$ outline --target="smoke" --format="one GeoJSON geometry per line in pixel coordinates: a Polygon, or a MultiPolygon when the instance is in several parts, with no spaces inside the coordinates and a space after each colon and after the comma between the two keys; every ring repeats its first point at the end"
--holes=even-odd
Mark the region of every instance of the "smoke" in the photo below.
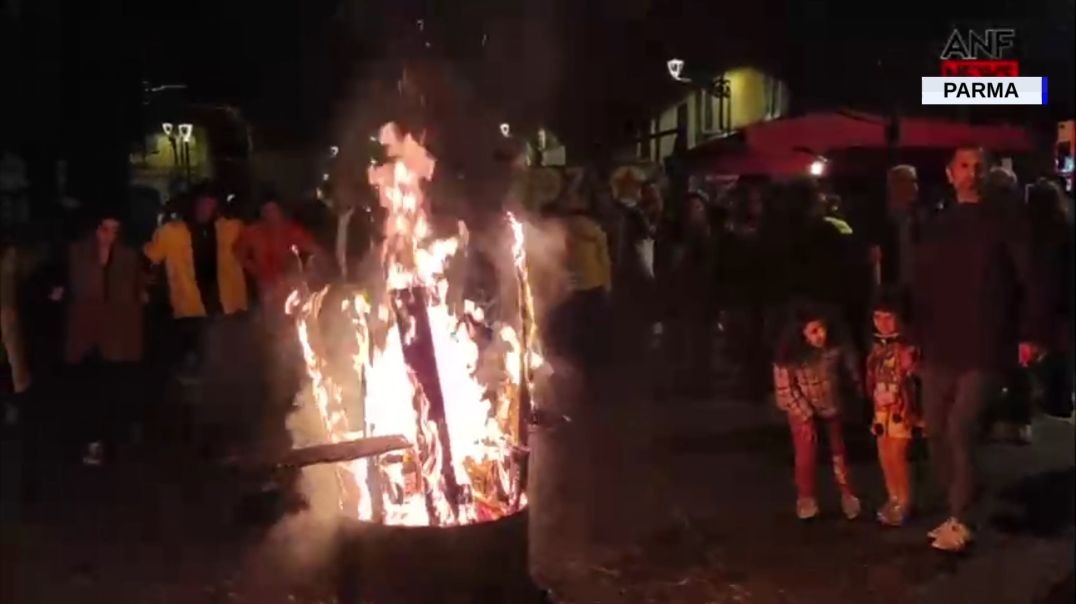
{"type": "MultiPolygon", "coordinates": [[[[335,585],[334,578],[338,547],[337,539],[342,518],[339,508],[339,486],[333,465],[319,465],[302,468],[293,487],[300,493],[306,504],[302,510],[285,516],[276,522],[247,553],[241,568],[239,590],[250,601],[268,602],[285,601],[284,594],[304,593],[319,594],[331,592],[335,585]]],[[[287,420],[287,427],[298,447],[328,442],[328,436],[314,406],[308,387],[297,395],[297,406],[287,420]]]]}

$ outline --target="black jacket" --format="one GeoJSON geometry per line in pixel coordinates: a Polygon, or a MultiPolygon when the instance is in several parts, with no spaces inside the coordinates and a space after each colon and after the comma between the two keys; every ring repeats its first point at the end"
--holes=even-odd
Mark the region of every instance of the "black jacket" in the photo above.
{"type": "Polygon", "coordinates": [[[956,204],[944,210],[923,228],[921,240],[915,251],[915,267],[912,296],[915,322],[914,333],[922,347],[924,363],[959,370],[979,369],[1000,370],[1012,367],[1017,359],[1016,343],[1023,341],[1046,342],[1049,336],[1050,320],[1043,284],[1031,264],[1026,217],[1022,207],[1006,206],[999,203],[982,202],[977,204],[956,204]]]}

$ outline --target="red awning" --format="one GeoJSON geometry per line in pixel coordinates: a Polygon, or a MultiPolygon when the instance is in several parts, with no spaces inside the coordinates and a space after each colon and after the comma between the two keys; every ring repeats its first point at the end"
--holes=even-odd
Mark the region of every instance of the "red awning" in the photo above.
{"type": "Polygon", "coordinates": [[[972,125],[935,119],[915,118],[902,118],[901,123],[899,147],[912,148],[953,148],[966,143],[978,144],[994,152],[1029,152],[1035,148],[1031,137],[1025,128],[1007,125],[972,125]]]}
{"type": "Polygon", "coordinates": [[[777,120],[755,124],[744,129],[747,146],[762,150],[791,149],[802,147],[821,154],[837,149],[856,147],[872,147],[885,145],[885,122],[881,118],[866,115],[859,119],[836,113],[807,114],[801,117],[777,120]]]}
{"type": "Polygon", "coordinates": [[[808,174],[811,163],[817,159],[814,155],[805,152],[793,151],[784,151],[764,152],[756,149],[745,148],[722,154],[705,163],[707,172],[716,175],[764,175],[773,177],[794,176],[808,174]]]}
{"type": "MultiPolygon", "coordinates": [[[[887,119],[877,115],[830,112],[760,123],[747,127],[743,132],[742,143],[732,144],[726,140],[719,140],[694,148],[691,153],[707,173],[714,174],[767,175],[776,177],[807,174],[815,153],[823,156],[851,149],[885,149],[887,119]]],[[[992,151],[1014,153],[1031,151],[1034,147],[1030,134],[1024,128],[1006,125],[973,125],[933,118],[901,118],[898,147],[902,149],[950,149],[962,144],[978,144],[992,151]]]]}
{"type": "MultiPolygon", "coordinates": [[[[836,150],[858,147],[867,148],[884,148],[886,144],[885,132],[888,119],[869,114],[818,113],[799,117],[755,124],[745,129],[745,139],[749,147],[766,150],[804,148],[822,154],[836,150]]],[[[978,144],[993,151],[1024,152],[1032,150],[1034,145],[1027,129],[1008,125],[975,125],[934,118],[917,118],[907,117],[900,120],[899,148],[951,148],[963,144],[978,144]]]]}

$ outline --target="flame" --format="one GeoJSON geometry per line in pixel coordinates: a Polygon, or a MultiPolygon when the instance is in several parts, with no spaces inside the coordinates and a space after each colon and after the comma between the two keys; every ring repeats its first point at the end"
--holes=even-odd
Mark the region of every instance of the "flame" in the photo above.
{"type": "Polygon", "coordinates": [[[452,304],[449,271],[465,252],[468,233],[462,222],[455,237],[434,238],[420,184],[432,177],[435,161],[416,141],[389,123],[378,134],[391,161],[368,169],[368,176],[387,212],[379,258],[384,286],[346,295],[339,308],[348,323],[346,332],[324,331],[317,320],[330,291],[292,293],[284,306],[296,322],[314,403],[329,442],[341,442],[359,437],[400,434],[413,445],[407,452],[336,464],[340,510],[359,519],[396,525],[456,525],[492,520],[514,512],[526,505],[526,420],[532,401],[534,371],[543,366],[528,276],[523,223],[507,214],[518,298],[489,329],[487,313],[471,299],[452,304]],[[343,338],[352,357],[341,365],[326,340],[343,338]],[[358,394],[348,394],[348,380],[359,383],[358,394]],[[493,379],[479,367],[494,366],[493,379]]]}

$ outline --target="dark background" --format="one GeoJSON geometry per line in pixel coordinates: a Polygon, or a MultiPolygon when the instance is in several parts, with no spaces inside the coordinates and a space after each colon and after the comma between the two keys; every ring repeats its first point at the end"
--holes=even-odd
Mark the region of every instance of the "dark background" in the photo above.
{"type": "MultiPolygon", "coordinates": [[[[575,153],[611,146],[631,135],[634,120],[681,92],[666,76],[664,62],[675,55],[695,66],[716,69],[751,63],[784,77],[791,87],[794,111],[839,107],[919,113],[919,76],[938,73],[938,55],[952,27],[1012,26],[1017,30],[1017,53],[1023,74],[1050,76],[1050,106],[947,111],[972,120],[1004,119],[1047,126],[1073,114],[1073,0],[1002,0],[875,4],[849,0],[757,0],[741,3],[694,0],[611,0],[526,2],[522,0],[193,0],[183,3],[125,0],[5,0],[1,36],[4,82],[0,145],[21,151],[34,170],[53,170],[49,159],[68,158],[70,192],[90,200],[125,194],[127,151],[143,131],[143,82],[187,84],[190,100],[235,104],[253,124],[258,145],[303,144],[327,140],[341,118],[363,102],[364,81],[394,82],[404,58],[440,74],[443,90],[430,90],[443,121],[474,110],[513,123],[517,131],[541,123],[553,128],[575,153]]],[[[34,196],[47,197],[51,191],[35,189],[34,196]]],[[[445,125],[453,137],[464,136],[445,125]]]]}

